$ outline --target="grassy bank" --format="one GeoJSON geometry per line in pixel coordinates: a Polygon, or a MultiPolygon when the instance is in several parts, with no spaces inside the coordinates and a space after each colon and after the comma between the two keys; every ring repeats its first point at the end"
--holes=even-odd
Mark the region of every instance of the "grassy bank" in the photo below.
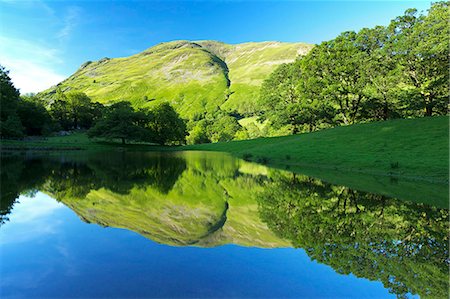
{"type": "Polygon", "coordinates": [[[0,149],[3,151],[18,151],[22,150],[41,151],[48,151],[91,150],[96,150],[100,151],[105,150],[129,149],[136,150],[167,150],[171,148],[142,143],[130,143],[123,145],[120,140],[113,141],[89,139],[85,133],[80,132],[76,132],[66,136],[60,136],[44,137],[21,140],[2,140],[0,149]]]}
{"type": "Polygon", "coordinates": [[[303,168],[313,172],[321,169],[326,170],[382,175],[444,183],[448,182],[449,164],[449,133],[448,116],[427,118],[395,120],[347,126],[298,135],[221,143],[186,146],[185,150],[219,151],[228,152],[236,156],[249,160],[278,167],[294,169],[303,168]]]}

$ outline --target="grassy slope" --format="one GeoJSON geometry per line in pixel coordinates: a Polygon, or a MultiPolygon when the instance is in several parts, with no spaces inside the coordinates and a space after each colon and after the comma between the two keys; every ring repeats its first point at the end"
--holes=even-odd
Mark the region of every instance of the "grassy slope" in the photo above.
{"type": "Polygon", "coordinates": [[[251,159],[256,161],[267,162],[272,165],[311,166],[318,168],[362,172],[360,173],[390,175],[436,182],[448,182],[449,163],[448,159],[449,143],[449,132],[448,117],[435,117],[429,118],[398,120],[355,125],[330,129],[307,134],[291,136],[267,138],[223,143],[195,145],[185,147],[184,149],[229,152],[237,156],[252,155],[251,159]]]}
{"type": "MultiPolygon", "coordinates": [[[[95,100],[104,103],[109,103],[121,100],[128,100],[138,107],[150,107],[160,101],[170,101],[183,117],[190,117],[195,114],[214,109],[218,106],[231,110],[248,110],[257,96],[259,84],[281,63],[292,61],[300,53],[304,53],[310,49],[311,45],[296,43],[251,43],[232,45],[211,41],[192,42],[184,41],[175,41],[158,45],[138,54],[126,58],[104,59],[84,65],[71,76],[58,86],[63,90],[78,90],[84,92],[95,100]],[[228,98],[230,92],[234,93],[228,98]]],[[[42,93],[51,96],[55,90],[54,87],[42,93]]]]}
{"type": "Polygon", "coordinates": [[[240,112],[248,112],[253,111],[255,102],[259,96],[259,89],[264,79],[280,64],[292,62],[295,57],[306,54],[312,47],[312,45],[299,43],[264,42],[256,43],[252,42],[240,44],[233,46],[211,41],[201,41],[200,44],[223,59],[226,63],[229,69],[229,78],[231,83],[230,90],[231,94],[228,100],[221,106],[226,110],[236,110],[240,112]]]}

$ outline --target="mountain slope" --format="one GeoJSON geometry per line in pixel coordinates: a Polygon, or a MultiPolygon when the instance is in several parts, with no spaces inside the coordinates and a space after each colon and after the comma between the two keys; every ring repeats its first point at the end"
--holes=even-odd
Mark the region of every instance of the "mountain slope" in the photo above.
{"type": "Polygon", "coordinates": [[[59,84],[42,93],[51,98],[57,87],[64,91],[75,90],[84,92],[94,100],[107,104],[122,100],[127,100],[137,107],[150,107],[159,101],[169,101],[183,117],[189,118],[205,111],[212,111],[218,107],[229,111],[252,112],[253,105],[258,96],[259,87],[263,79],[271,73],[279,64],[293,61],[297,56],[305,54],[311,49],[312,45],[297,43],[266,42],[231,45],[214,41],[174,41],[157,45],[130,57],[109,59],[105,58],[95,62],[86,62],[71,76],[59,84]]]}

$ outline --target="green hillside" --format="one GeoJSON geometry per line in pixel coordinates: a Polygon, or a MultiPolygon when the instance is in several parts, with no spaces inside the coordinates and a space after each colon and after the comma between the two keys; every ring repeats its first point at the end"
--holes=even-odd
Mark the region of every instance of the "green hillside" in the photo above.
{"type": "Polygon", "coordinates": [[[188,118],[205,111],[212,111],[218,107],[230,111],[251,112],[252,103],[257,99],[261,82],[280,64],[293,61],[298,55],[306,54],[313,46],[301,43],[261,42],[231,45],[214,41],[174,41],[157,45],[133,56],[121,58],[104,58],[98,61],[84,63],[72,76],[41,94],[50,98],[56,91],[57,87],[64,92],[69,91],[79,91],[84,92],[94,100],[103,103],[111,103],[122,100],[131,101],[135,107],[151,107],[155,104],[162,101],[169,101],[183,117],[188,118]]]}

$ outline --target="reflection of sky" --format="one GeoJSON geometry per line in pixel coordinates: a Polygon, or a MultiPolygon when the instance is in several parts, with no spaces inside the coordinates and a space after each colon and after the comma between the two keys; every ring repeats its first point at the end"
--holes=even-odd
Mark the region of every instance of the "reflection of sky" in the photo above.
{"type": "Polygon", "coordinates": [[[0,258],[0,298],[21,297],[207,297],[286,297],[383,298],[391,296],[380,283],[338,274],[330,267],[311,261],[304,251],[299,249],[269,249],[247,248],[231,245],[214,248],[174,247],[157,244],[129,231],[83,223],[70,209],[39,192],[35,198],[20,197],[20,203],[15,205],[9,222],[0,228],[1,245],[0,258]]]}
{"type": "Polygon", "coordinates": [[[39,238],[56,232],[59,222],[55,221],[52,217],[59,209],[64,208],[63,204],[59,203],[48,196],[40,192],[33,198],[20,196],[17,203],[14,205],[13,210],[9,218],[10,220],[3,225],[0,230],[0,245],[11,243],[25,242],[35,238],[39,238]]]}

